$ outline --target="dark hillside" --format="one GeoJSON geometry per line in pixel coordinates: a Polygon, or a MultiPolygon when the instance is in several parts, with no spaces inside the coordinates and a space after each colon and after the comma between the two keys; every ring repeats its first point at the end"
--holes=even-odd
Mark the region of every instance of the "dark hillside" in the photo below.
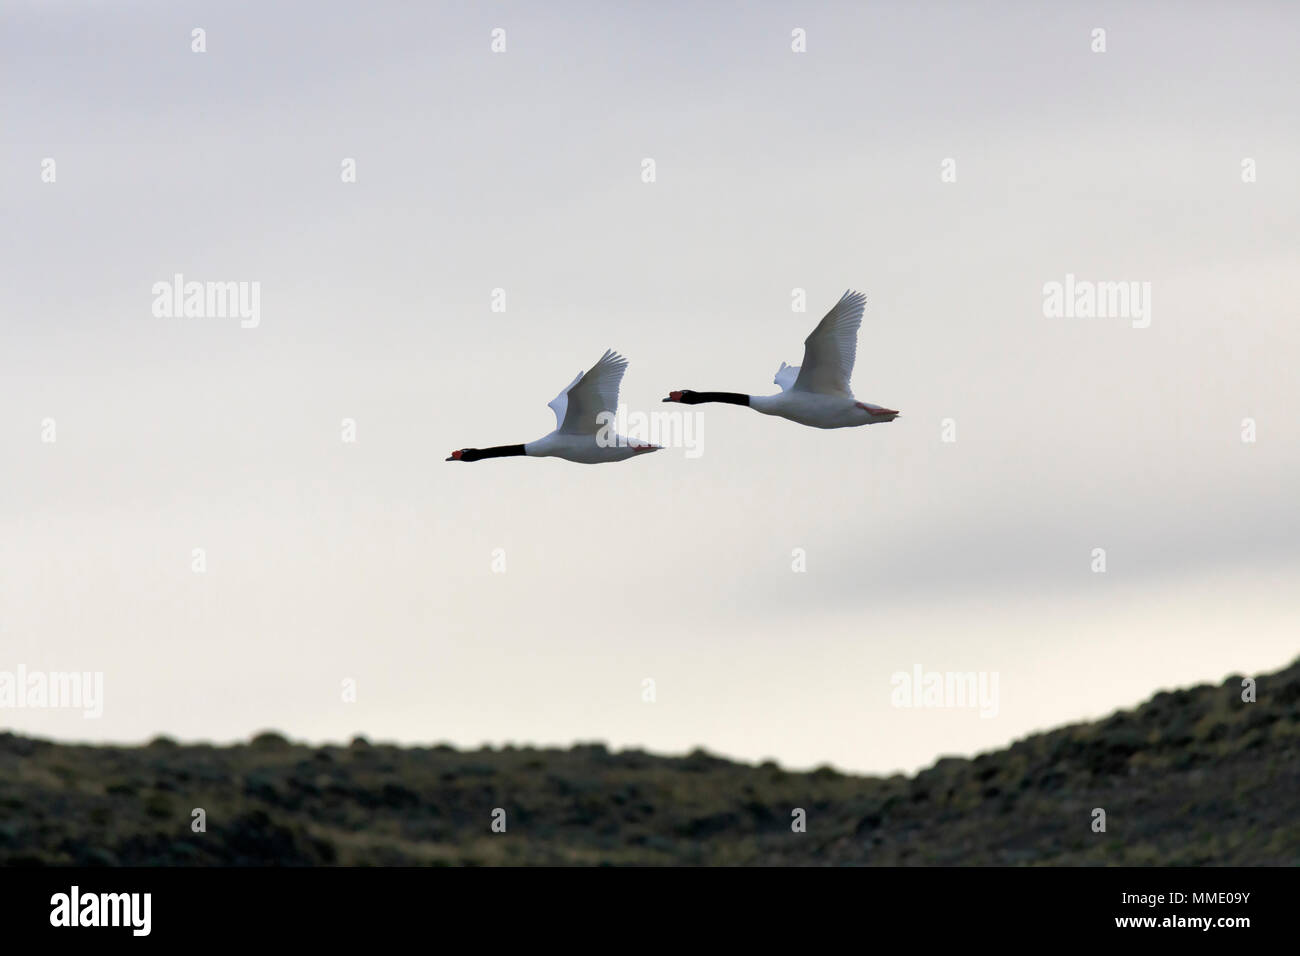
{"type": "Polygon", "coordinates": [[[211,865],[270,864],[1016,864],[1091,865],[1300,864],[1300,667],[1299,663],[1258,679],[1258,702],[1241,702],[1241,679],[1158,695],[1133,711],[1035,736],[973,759],[946,758],[914,777],[866,778],[823,769],[807,774],[735,763],[699,751],[677,758],[582,744],[568,750],[405,748],[355,741],[349,746],[307,747],[268,733],[238,746],[181,745],[163,738],[141,747],[73,746],[0,733],[0,864],[211,865]],[[806,810],[807,833],[790,832],[793,809],[806,810]],[[192,809],[206,810],[207,833],[191,832],[192,809]],[[1091,832],[1092,809],[1107,813],[1107,833],[1091,832]],[[506,810],[506,833],[490,831],[494,807],[506,810]]]}

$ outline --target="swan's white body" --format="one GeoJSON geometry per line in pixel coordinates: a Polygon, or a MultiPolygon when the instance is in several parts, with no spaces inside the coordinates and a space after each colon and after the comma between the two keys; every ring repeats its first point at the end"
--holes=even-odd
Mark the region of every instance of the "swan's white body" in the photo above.
{"type": "Polygon", "coordinates": [[[524,445],[526,455],[536,457],[556,457],[577,463],[592,464],[622,461],[640,454],[660,449],[661,447],[618,436],[622,441],[611,446],[599,444],[596,434],[563,434],[557,430],[537,440],[524,445]]]}
{"type": "Polygon", "coordinates": [[[892,420],[899,415],[896,411],[868,403],[859,402],[849,397],[791,390],[774,395],[764,396],[750,396],[750,406],[760,413],[780,417],[808,426],[826,429],[872,424],[892,420]]]}
{"type": "Polygon", "coordinates": [[[548,404],[555,413],[558,428],[541,438],[524,445],[525,454],[534,457],[558,457],[572,462],[590,464],[622,461],[640,454],[660,449],[660,447],[616,434],[610,425],[616,410],[620,385],[628,364],[627,359],[608,349],[600,360],[587,372],[582,372],[548,404]]]}

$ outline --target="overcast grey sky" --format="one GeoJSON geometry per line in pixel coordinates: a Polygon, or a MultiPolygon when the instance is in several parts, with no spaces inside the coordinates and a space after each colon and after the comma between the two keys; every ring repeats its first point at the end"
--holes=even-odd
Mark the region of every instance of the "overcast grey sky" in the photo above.
{"type": "Polygon", "coordinates": [[[63,739],[138,741],[159,734],[224,741],[273,727],[295,738],[559,744],[580,740],[885,772],[1002,745],[1031,731],[1103,715],[1163,688],[1279,667],[1296,655],[1300,589],[1299,291],[1300,9],[1285,3],[676,4],[168,3],[81,4],[9,0],[0,7],[0,323],[0,670],[103,671],[104,717],[67,710],[0,710],[0,726],[63,739]],[[822,432],[727,405],[704,406],[700,457],[674,450],[599,468],[552,460],[442,461],[453,448],[532,441],[554,427],[547,401],[610,346],[631,358],[621,397],[631,410],[655,410],[674,387],[769,393],[779,362],[799,363],[804,336],[847,287],[868,293],[854,382],[857,397],[903,411],[892,424],[822,432]],[[999,713],[892,707],[891,674],[922,670],[997,673],[999,713]],[[1150,320],[1046,317],[1043,286],[1066,279],[1150,283],[1150,320]],[[260,283],[260,319],[156,317],[153,284],[185,279],[260,283]],[[807,290],[807,313],[792,312],[793,289],[807,290]]]}

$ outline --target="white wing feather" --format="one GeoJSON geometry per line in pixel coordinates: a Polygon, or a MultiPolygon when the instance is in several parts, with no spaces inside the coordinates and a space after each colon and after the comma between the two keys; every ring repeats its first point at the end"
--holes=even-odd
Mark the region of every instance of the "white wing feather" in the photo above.
{"type": "Polygon", "coordinates": [[[563,424],[568,404],[568,395],[570,391],[582,379],[584,372],[580,371],[571,383],[562,390],[548,405],[554,411],[556,418],[556,429],[560,429],[563,424]]]}
{"type": "Polygon", "coordinates": [[[609,349],[590,370],[579,375],[558,397],[548,404],[556,412],[558,432],[566,434],[595,434],[602,424],[596,419],[601,412],[615,413],[621,381],[628,365],[627,359],[609,349]]]}
{"type": "Polygon", "coordinates": [[[866,295],[850,291],[845,293],[836,305],[821,321],[805,341],[804,358],[792,387],[795,390],[853,398],[850,382],[855,361],[858,335],[866,302],[866,295]]]}
{"type": "Polygon", "coordinates": [[[800,366],[789,366],[783,361],[773,380],[775,384],[779,385],[783,391],[789,391],[792,387],[800,370],[800,366]]]}

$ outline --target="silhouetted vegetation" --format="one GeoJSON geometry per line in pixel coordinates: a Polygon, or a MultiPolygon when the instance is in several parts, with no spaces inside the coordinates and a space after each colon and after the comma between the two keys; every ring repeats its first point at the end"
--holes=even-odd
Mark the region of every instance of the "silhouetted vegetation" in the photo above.
{"type": "Polygon", "coordinates": [[[0,862],[7,864],[171,865],[828,864],[1126,864],[1131,865],[1300,864],[1300,660],[1282,673],[1258,678],[1258,702],[1241,702],[1241,679],[1158,695],[1137,710],[1027,738],[1004,750],[968,759],[946,758],[913,777],[862,778],[823,767],[809,774],[735,763],[699,750],[680,758],[586,744],[563,750],[511,747],[464,752],[445,746],[404,748],[356,739],[346,746],[307,747],[268,732],[237,746],[186,745],[161,737],[142,747],[75,746],[0,733],[0,862]],[[1107,832],[1092,832],[1092,809],[1106,809],[1107,832]],[[792,810],[806,811],[807,833],[791,832],[792,810]],[[490,831],[495,807],[506,811],[506,833],[490,831]],[[190,829],[195,807],[206,811],[206,833],[190,829]]]}

